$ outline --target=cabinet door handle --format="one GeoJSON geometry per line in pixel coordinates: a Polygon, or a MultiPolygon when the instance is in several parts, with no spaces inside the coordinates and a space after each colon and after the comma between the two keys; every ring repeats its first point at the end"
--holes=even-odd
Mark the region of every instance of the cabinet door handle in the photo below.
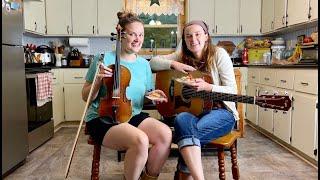
{"type": "Polygon", "coordinates": [[[282,19],[282,23],[284,26],[284,20],[285,16],[283,16],[282,19]]]}
{"type": "Polygon", "coordinates": [[[287,114],[287,111],[283,111],[283,114],[287,114]]]}
{"type": "Polygon", "coordinates": [[[274,28],[274,22],[272,20],[271,25],[271,30],[275,29],[274,28]]]}
{"type": "Polygon", "coordinates": [[[69,25],[67,25],[67,32],[69,35],[69,25]]]}
{"type": "Polygon", "coordinates": [[[94,28],[94,24],[93,27],[93,34],[95,34],[94,28]]]}
{"type": "Polygon", "coordinates": [[[254,78],[255,80],[255,76],[251,76],[253,80],[254,78]]]}
{"type": "Polygon", "coordinates": [[[271,80],[267,77],[263,78],[267,81],[271,80]]]}
{"type": "Polygon", "coordinates": [[[35,32],[37,29],[37,23],[35,21],[34,25],[35,23],[35,32]]]}
{"type": "Polygon", "coordinates": [[[217,28],[217,24],[216,27],[216,33],[218,33],[217,28]]]}
{"type": "Polygon", "coordinates": [[[75,79],[82,79],[84,77],[80,77],[76,76],[76,77],[73,78],[75,79]]]}
{"type": "Polygon", "coordinates": [[[286,83],[288,81],[284,80],[280,80],[281,83],[286,83]]]}
{"type": "Polygon", "coordinates": [[[308,86],[309,84],[304,82],[300,82],[300,84],[304,86],[308,86]]]}
{"type": "Polygon", "coordinates": [[[240,32],[242,35],[242,25],[240,25],[240,32]]]}

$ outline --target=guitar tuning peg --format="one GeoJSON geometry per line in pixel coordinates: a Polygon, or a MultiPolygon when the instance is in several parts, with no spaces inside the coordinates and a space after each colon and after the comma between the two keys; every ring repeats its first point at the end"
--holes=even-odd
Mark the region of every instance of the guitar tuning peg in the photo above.
{"type": "Polygon", "coordinates": [[[112,36],[116,36],[117,34],[112,32],[111,35],[112,36]]]}
{"type": "Polygon", "coordinates": [[[116,40],[116,38],[112,37],[109,39],[112,41],[116,40]]]}

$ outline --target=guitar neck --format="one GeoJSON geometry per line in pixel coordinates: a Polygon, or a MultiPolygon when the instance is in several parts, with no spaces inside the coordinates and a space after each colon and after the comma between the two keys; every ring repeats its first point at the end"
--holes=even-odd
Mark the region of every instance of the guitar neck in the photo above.
{"type": "Polygon", "coordinates": [[[210,93],[206,92],[197,92],[192,96],[199,97],[200,97],[204,99],[210,99],[216,101],[226,101],[237,102],[251,104],[255,104],[255,97],[251,96],[239,95],[235,94],[231,94],[215,92],[210,93]]]}

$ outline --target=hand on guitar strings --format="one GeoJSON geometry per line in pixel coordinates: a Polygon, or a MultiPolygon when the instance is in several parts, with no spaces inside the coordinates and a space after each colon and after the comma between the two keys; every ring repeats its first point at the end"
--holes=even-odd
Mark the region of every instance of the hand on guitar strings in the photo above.
{"type": "Polygon", "coordinates": [[[195,80],[187,84],[190,86],[198,92],[200,91],[204,91],[211,92],[212,90],[212,86],[211,84],[206,82],[204,79],[200,78],[196,78],[195,80]]]}
{"type": "Polygon", "coordinates": [[[109,68],[103,64],[100,64],[99,70],[99,74],[97,76],[98,80],[100,80],[100,82],[103,78],[108,77],[106,78],[111,77],[113,76],[113,70],[109,68]]]}
{"type": "Polygon", "coordinates": [[[177,61],[172,61],[171,66],[172,69],[179,71],[183,73],[188,74],[188,72],[195,71],[196,69],[194,67],[181,63],[177,61]]]}

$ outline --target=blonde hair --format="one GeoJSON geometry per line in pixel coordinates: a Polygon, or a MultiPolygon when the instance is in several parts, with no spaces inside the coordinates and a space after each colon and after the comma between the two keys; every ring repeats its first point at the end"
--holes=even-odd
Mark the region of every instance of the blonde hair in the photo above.
{"type": "Polygon", "coordinates": [[[122,31],[126,30],[125,29],[125,26],[134,22],[139,22],[143,25],[144,24],[142,20],[140,20],[136,14],[132,12],[126,11],[122,11],[120,12],[117,13],[118,20],[119,18],[118,24],[122,27],[122,31]]]}

